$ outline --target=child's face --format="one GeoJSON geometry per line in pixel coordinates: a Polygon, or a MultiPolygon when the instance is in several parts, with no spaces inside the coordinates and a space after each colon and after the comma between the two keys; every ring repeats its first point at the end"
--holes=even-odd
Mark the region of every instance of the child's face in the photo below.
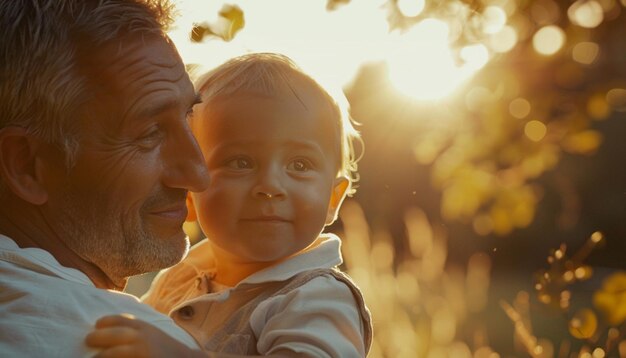
{"type": "Polygon", "coordinates": [[[194,131],[204,155],[210,175],[210,186],[205,192],[191,194],[194,208],[203,231],[228,259],[234,262],[273,262],[291,255],[308,246],[317,238],[324,226],[332,221],[345,193],[348,181],[344,178],[337,178],[339,156],[336,152],[336,136],[327,110],[321,111],[321,100],[301,92],[300,97],[306,107],[291,94],[277,97],[243,94],[212,100],[206,107],[194,125],[194,131]]]}

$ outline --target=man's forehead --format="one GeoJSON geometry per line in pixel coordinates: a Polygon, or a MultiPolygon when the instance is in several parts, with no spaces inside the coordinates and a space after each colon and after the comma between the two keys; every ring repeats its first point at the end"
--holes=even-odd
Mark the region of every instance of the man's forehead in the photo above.
{"type": "Polygon", "coordinates": [[[174,46],[163,38],[159,37],[139,38],[127,39],[113,43],[109,43],[100,50],[89,63],[87,69],[90,79],[104,88],[108,88],[115,91],[121,90],[138,85],[139,86],[149,78],[171,82],[177,82],[182,81],[191,83],[185,70],[184,65],[174,46]]]}
{"type": "Polygon", "coordinates": [[[141,66],[148,64],[169,68],[177,68],[184,72],[184,66],[181,59],[174,46],[168,39],[152,35],[153,36],[137,36],[127,37],[120,40],[109,42],[102,46],[88,61],[88,65],[94,69],[98,69],[107,72],[118,72],[128,67],[141,66]]]}
{"type": "Polygon", "coordinates": [[[125,123],[125,119],[132,118],[149,118],[173,108],[178,109],[184,107],[191,106],[196,98],[196,94],[182,62],[174,47],[163,38],[154,36],[150,38],[140,38],[128,39],[109,44],[101,49],[86,69],[86,77],[91,85],[89,104],[103,106],[105,115],[119,118],[120,123],[125,123]]]}

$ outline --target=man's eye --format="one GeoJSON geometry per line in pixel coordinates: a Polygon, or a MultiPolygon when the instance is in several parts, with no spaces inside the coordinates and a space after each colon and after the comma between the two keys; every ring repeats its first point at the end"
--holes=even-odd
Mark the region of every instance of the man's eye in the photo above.
{"type": "Polygon", "coordinates": [[[228,161],[227,160],[226,166],[233,169],[249,169],[253,168],[253,164],[251,160],[247,158],[236,158],[228,161]]]}
{"type": "Polygon", "coordinates": [[[312,165],[307,161],[305,160],[300,159],[292,161],[288,166],[288,169],[293,170],[299,172],[305,172],[311,169],[312,165]]]}
{"type": "Polygon", "coordinates": [[[186,118],[188,119],[192,118],[194,113],[193,108],[194,107],[190,108],[189,109],[186,113],[186,118]]]}
{"type": "Polygon", "coordinates": [[[139,144],[146,147],[152,147],[159,143],[162,139],[163,138],[163,134],[161,130],[157,128],[153,128],[155,129],[150,130],[140,137],[138,139],[139,144]]]}

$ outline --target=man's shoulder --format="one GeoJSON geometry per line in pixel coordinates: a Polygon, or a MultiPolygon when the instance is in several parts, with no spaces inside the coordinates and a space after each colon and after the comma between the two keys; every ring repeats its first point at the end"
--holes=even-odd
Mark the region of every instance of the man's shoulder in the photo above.
{"type": "Polygon", "coordinates": [[[90,284],[78,281],[73,281],[63,277],[56,276],[48,272],[39,272],[5,262],[0,261],[0,310],[8,314],[14,312],[22,316],[34,315],[44,317],[53,317],[59,320],[69,319],[74,322],[81,319],[89,320],[93,317],[99,317],[105,314],[114,314],[124,310],[131,310],[140,314],[151,310],[139,302],[137,298],[131,295],[110,290],[100,289],[90,284]]]}
{"type": "Polygon", "coordinates": [[[23,266],[0,260],[0,352],[11,353],[10,356],[76,356],[93,355],[83,343],[85,335],[92,330],[97,319],[106,315],[129,313],[147,322],[154,324],[175,338],[193,347],[193,340],[172,322],[168,317],[157,312],[150,307],[141,303],[135,296],[111,290],[100,289],[92,285],[53,275],[49,272],[38,272],[23,266]]]}

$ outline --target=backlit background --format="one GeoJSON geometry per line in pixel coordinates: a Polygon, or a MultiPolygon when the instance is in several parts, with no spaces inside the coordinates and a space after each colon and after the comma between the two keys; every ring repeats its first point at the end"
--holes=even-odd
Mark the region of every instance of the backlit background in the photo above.
{"type": "MultiPolygon", "coordinates": [[[[425,1],[421,0],[282,0],[216,1],[190,0],[176,2],[180,14],[171,35],[192,75],[198,75],[233,56],[251,52],[279,52],[287,55],[325,85],[343,90],[365,142],[357,194],[345,202],[339,222],[328,229],[342,236],[345,268],[362,288],[374,316],[375,340],[370,357],[587,357],[626,356],[626,297],[626,11],[626,0],[482,0],[425,1]]],[[[141,295],[151,275],[132,280],[127,291],[141,295]]],[[[198,234],[189,226],[190,237],[198,234]]]]}

